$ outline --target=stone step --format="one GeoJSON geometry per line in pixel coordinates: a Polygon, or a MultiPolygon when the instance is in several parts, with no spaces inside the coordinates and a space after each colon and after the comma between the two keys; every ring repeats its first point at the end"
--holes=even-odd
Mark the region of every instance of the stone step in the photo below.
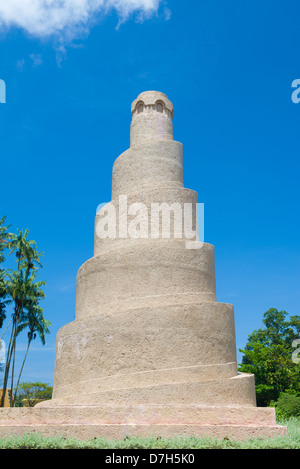
{"type": "Polygon", "coordinates": [[[210,436],[220,438],[234,438],[238,440],[251,438],[285,436],[287,432],[286,427],[276,425],[274,408],[205,406],[193,405],[137,405],[133,406],[119,405],[77,405],[51,406],[50,402],[46,408],[47,402],[32,408],[0,408],[0,437],[3,438],[9,435],[19,435],[35,432],[48,436],[60,435],[64,437],[73,437],[80,440],[97,438],[120,439],[130,436],[143,436],[168,437],[184,435],[210,436]]]}
{"type": "Polygon", "coordinates": [[[43,406],[38,406],[31,408],[4,408],[0,410],[0,426],[15,425],[42,425],[46,424],[53,425],[75,424],[80,425],[174,425],[252,425],[261,426],[276,425],[274,408],[240,407],[233,407],[185,405],[137,405],[133,406],[119,405],[65,405],[44,407],[48,404],[44,401],[43,406]]]}
{"type": "Polygon", "coordinates": [[[104,438],[108,440],[122,439],[135,436],[144,437],[168,438],[172,437],[191,436],[220,438],[231,438],[240,441],[249,439],[283,437],[287,432],[285,427],[279,426],[234,425],[144,425],[86,424],[61,424],[59,425],[51,424],[39,425],[12,425],[0,426],[0,438],[4,438],[8,436],[21,436],[25,434],[36,433],[43,435],[44,437],[59,436],[66,438],[75,438],[79,440],[91,440],[95,438],[104,438]]]}

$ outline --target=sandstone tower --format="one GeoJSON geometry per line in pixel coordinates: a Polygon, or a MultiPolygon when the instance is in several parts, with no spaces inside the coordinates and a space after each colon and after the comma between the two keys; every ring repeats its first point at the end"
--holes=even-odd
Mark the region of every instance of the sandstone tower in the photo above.
{"type": "Polygon", "coordinates": [[[142,236],[128,236],[128,225],[140,203],[150,211],[152,204],[180,207],[183,214],[185,204],[192,208],[191,214],[196,215],[197,193],[183,186],[182,144],[173,140],[173,106],[165,94],[153,91],[140,94],[131,106],[132,118],[130,136],[130,148],[120,155],[113,165],[111,206],[115,208],[116,224],[113,236],[99,236],[99,226],[108,209],[105,205],[98,213],[95,220],[94,256],[80,267],[77,277],[76,310],[75,320],[61,328],[57,336],[56,356],[53,399],[32,408],[32,425],[37,422],[45,432],[60,431],[79,437],[99,436],[118,437],[130,434],[157,434],[163,436],[182,433],[208,434],[239,437],[285,434],[285,428],[276,426],[274,409],[257,409],[253,375],[237,373],[237,364],[233,305],[216,302],[214,247],[206,243],[199,243],[198,248],[188,248],[195,230],[195,223],[189,225],[189,229],[181,231],[183,221],[176,225],[174,213],[170,225],[170,237],[163,236],[163,217],[159,218],[159,232],[153,236],[146,222],[142,236]]]}
{"type": "MultiPolygon", "coordinates": [[[[186,238],[164,238],[160,236],[153,239],[148,230],[148,237],[132,238],[124,233],[122,239],[118,236],[120,229],[116,229],[116,237],[106,238],[97,236],[97,226],[101,210],[95,220],[95,235],[94,256],[82,265],[77,276],[76,320],[60,329],[58,336],[53,400],[58,403],[72,403],[183,404],[255,406],[254,376],[237,373],[236,350],[233,306],[216,302],[214,246],[204,243],[200,249],[186,249],[186,238]]],[[[119,214],[119,196],[127,196],[127,206],[142,202],[150,209],[151,203],[183,204],[190,203],[196,207],[197,193],[183,187],[182,144],[173,140],[173,106],[164,94],[156,92],[144,92],[133,102],[130,141],[130,148],[118,157],[113,165],[112,201],[119,214]]]]}

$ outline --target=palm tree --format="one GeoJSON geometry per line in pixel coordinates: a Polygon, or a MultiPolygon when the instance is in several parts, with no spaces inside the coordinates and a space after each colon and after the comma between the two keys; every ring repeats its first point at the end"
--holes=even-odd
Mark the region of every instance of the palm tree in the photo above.
{"type": "Polygon", "coordinates": [[[13,403],[15,402],[20,380],[21,376],[29,350],[31,342],[36,339],[37,334],[38,334],[43,345],[45,345],[45,334],[50,333],[49,328],[51,325],[50,321],[44,318],[42,308],[38,306],[37,301],[32,301],[32,305],[30,306],[27,305],[27,309],[28,311],[24,321],[19,326],[18,333],[22,331],[27,328],[29,329],[28,336],[28,340],[26,352],[23,361],[20,371],[16,387],[14,392],[14,396],[13,403]]]}
{"type": "MultiPolygon", "coordinates": [[[[6,275],[6,270],[0,268],[0,328],[1,328],[6,317],[5,308],[8,302],[6,299],[7,294],[6,287],[5,279],[6,275]]],[[[5,259],[4,255],[4,251],[8,246],[11,234],[7,232],[9,227],[4,225],[6,217],[2,217],[0,220],[0,263],[2,263],[5,259]]]]}
{"type": "MultiPolygon", "coordinates": [[[[20,310],[19,315],[14,318],[14,332],[12,336],[12,340],[11,353],[9,358],[11,362],[11,389],[13,389],[14,374],[15,368],[15,362],[16,340],[17,336],[25,327],[34,322],[34,315],[37,315],[41,321],[42,310],[39,305],[39,301],[46,296],[41,288],[41,286],[46,284],[42,281],[35,281],[37,275],[36,271],[32,272],[27,279],[27,272],[24,274],[23,270],[18,270],[10,276],[11,280],[8,283],[8,290],[12,297],[17,296],[15,300],[16,305],[20,310]]],[[[11,407],[13,402],[13,396],[11,393],[11,407]]]]}
{"type": "Polygon", "coordinates": [[[40,257],[44,254],[37,251],[36,242],[32,240],[27,240],[27,238],[29,231],[27,228],[24,233],[18,229],[18,235],[11,235],[11,239],[9,243],[10,254],[15,253],[18,260],[18,268],[24,268],[28,277],[30,270],[35,270],[39,267],[43,267],[40,261],[40,257]]]}
{"type": "MultiPolygon", "coordinates": [[[[12,235],[9,245],[10,254],[16,253],[18,270],[8,274],[7,287],[7,291],[14,304],[14,309],[12,317],[12,327],[10,339],[7,351],[7,357],[5,369],[1,406],[4,406],[4,398],[8,382],[9,373],[11,370],[11,389],[13,389],[13,385],[15,361],[16,341],[19,330],[20,323],[26,322],[26,316],[33,307],[38,307],[38,303],[40,299],[44,298],[44,293],[40,287],[46,282],[35,282],[37,274],[38,267],[42,267],[40,260],[41,253],[38,252],[34,241],[27,240],[29,230],[25,230],[24,234],[18,229],[18,235],[12,235]]],[[[11,392],[10,404],[12,407],[13,397],[11,392]]]]}

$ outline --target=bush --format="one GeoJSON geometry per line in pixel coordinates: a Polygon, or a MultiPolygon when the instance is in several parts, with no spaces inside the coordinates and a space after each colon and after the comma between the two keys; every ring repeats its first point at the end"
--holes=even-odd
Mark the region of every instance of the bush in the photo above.
{"type": "Polygon", "coordinates": [[[288,419],[292,417],[300,417],[300,396],[293,392],[284,392],[280,394],[279,399],[275,403],[276,415],[278,419],[288,419]]]}

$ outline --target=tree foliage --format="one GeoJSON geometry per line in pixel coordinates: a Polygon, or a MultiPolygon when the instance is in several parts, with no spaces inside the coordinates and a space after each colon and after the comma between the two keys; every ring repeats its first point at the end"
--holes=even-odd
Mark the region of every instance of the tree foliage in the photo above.
{"type": "Polygon", "coordinates": [[[240,350],[244,355],[242,359],[242,363],[239,367],[239,371],[255,374],[255,379],[257,402],[258,406],[268,406],[273,401],[277,401],[281,393],[292,391],[300,395],[300,365],[294,361],[292,357],[294,350],[293,346],[294,340],[300,338],[300,316],[292,316],[287,320],[288,313],[285,311],[279,311],[274,308],[270,308],[263,316],[263,323],[265,328],[254,331],[248,338],[248,341],[244,350],[240,350]]]}
{"type": "Polygon", "coordinates": [[[17,394],[15,392],[15,406],[22,406],[22,402],[24,399],[28,400],[30,407],[32,402],[33,405],[36,399],[41,399],[49,400],[52,396],[53,388],[48,384],[37,381],[38,382],[23,382],[19,384],[17,394]]]}
{"type": "MultiPolygon", "coordinates": [[[[0,254],[7,248],[10,255],[15,255],[17,264],[16,270],[5,270],[2,277],[6,301],[10,301],[12,305],[12,313],[10,321],[7,327],[11,326],[10,336],[7,351],[3,384],[3,396],[8,386],[13,390],[15,373],[15,359],[17,339],[19,333],[28,329],[28,344],[24,359],[20,370],[15,391],[16,395],[19,382],[31,342],[38,336],[45,345],[45,334],[49,333],[50,322],[44,318],[43,311],[40,305],[40,301],[45,297],[42,287],[47,283],[38,280],[38,270],[42,267],[40,259],[42,255],[37,249],[36,241],[28,240],[29,229],[24,232],[17,230],[17,234],[10,234],[6,236],[6,227],[3,227],[2,232],[3,248],[0,254]]],[[[14,396],[11,392],[10,405],[13,406],[14,396]]],[[[4,406],[4,398],[2,398],[0,405],[4,406]]],[[[2,313],[3,321],[7,313],[2,313]]],[[[1,219],[3,225],[5,219],[1,219]]],[[[3,254],[1,259],[4,260],[3,254]]],[[[2,324],[0,321],[0,329],[2,324]]]]}
{"type": "MultiPolygon", "coordinates": [[[[6,306],[8,301],[6,300],[7,296],[6,284],[5,279],[6,274],[6,270],[0,267],[0,330],[6,317],[6,306]]],[[[9,243],[10,235],[8,232],[8,227],[4,225],[6,217],[2,217],[0,220],[0,264],[4,262],[5,258],[4,253],[9,243]]]]}
{"type": "Polygon", "coordinates": [[[281,393],[278,399],[274,404],[276,411],[276,415],[280,420],[289,419],[292,417],[300,417],[300,397],[297,393],[293,391],[288,391],[290,392],[285,392],[281,393]]]}

